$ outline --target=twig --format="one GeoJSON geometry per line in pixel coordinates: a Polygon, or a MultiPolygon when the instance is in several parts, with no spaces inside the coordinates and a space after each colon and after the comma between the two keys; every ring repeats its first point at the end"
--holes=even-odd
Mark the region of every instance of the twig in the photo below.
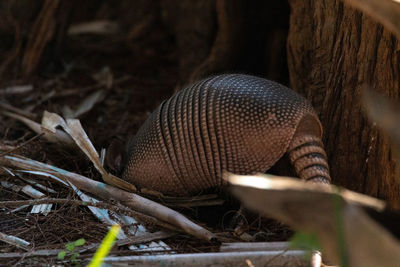
{"type": "Polygon", "coordinates": [[[29,92],[33,90],[33,85],[31,84],[27,84],[29,85],[19,85],[11,86],[3,88],[0,89],[0,96],[5,95],[22,94],[29,92]]]}
{"type": "Polygon", "coordinates": [[[16,147],[13,148],[13,149],[0,153],[0,157],[2,157],[16,151],[17,150],[23,147],[33,141],[44,135],[44,133],[39,133],[41,134],[38,134],[26,141],[16,147]]]}
{"type": "MultiPolygon", "coordinates": [[[[125,239],[117,241],[116,244],[117,246],[132,245],[146,243],[171,237],[175,234],[160,231],[153,233],[149,233],[139,237],[135,237],[134,239],[125,239]]],[[[47,249],[45,250],[40,250],[18,253],[20,252],[6,253],[0,253],[0,259],[20,258],[25,257],[49,256],[54,256],[65,249],[47,249]]],[[[81,253],[97,248],[101,244],[95,243],[84,247],[80,248],[78,252],[81,253]]]]}
{"type": "Polygon", "coordinates": [[[80,189],[99,196],[104,199],[114,199],[129,207],[133,208],[137,211],[153,217],[176,226],[182,229],[187,233],[207,241],[215,241],[217,240],[214,234],[202,227],[194,223],[181,214],[160,204],[133,193],[128,192],[100,182],[95,181],[81,175],[57,168],[53,166],[29,159],[6,156],[0,159],[0,164],[3,164],[16,167],[27,170],[35,170],[49,173],[73,184],[80,189]]]}
{"type": "Polygon", "coordinates": [[[14,236],[8,235],[5,234],[0,232],[0,240],[9,244],[25,250],[28,250],[28,245],[29,247],[30,243],[24,240],[14,236]]]}
{"type": "Polygon", "coordinates": [[[19,115],[18,114],[5,111],[1,112],[3,114],[10,117],[20,121],[30,128],[31,129],[38,134],[44,134],[44,138],[50,142],[55,143],[61,143],[70,146],[74,145],[73,144],[73,140],[64,132],[58,129],[56,130],[56,134],[54,135],[49,133],[42,130],[41,124],[38,123],[26,117],[19,115]]]}
{"type": "Polygon", "coordinates": [[[289,243],[287,242],[237,242],[235,243],[223,243],[220,248],[220,251],[223,252],[246,251],[272,251],[285,250],[289,248],[289,243]]]}
{"type": "Polygon", "coordinates": [[[144,196],[157,201],[157,200],[167,206],[172,207],[181,207],[186,208],[204,206],[215,206],[224,204],[224,199],[219,199],[217,194],[213,194],[201,195],[190,197],[175,197],[167,196],[160,194],[155,199],[154,196],[156,194],[151,194],[146,191],[142,189],[140,193],[144,193],[144,196]]]}
{"type": "Polygon", "coordinates": [[[18,178],[20,178],[24,181],[35,187],[44,191],[48,193],[55,194],[59,193],[53,189],[43,185],[34,180],[26,178],[21,176],[18,178]]]}
{"type": "Polygon", "coordinates": [[[173,231],[181,231],[180,229],[170,224],[163,222],[152,217],[132,210],[128,208],[121,205],[114,205],[104,202],[92,202],[69,199],[44,198],[42,199],[22,200],[14,201],[0,201],[0,207],[17,207],[27,205],[35,205],[52,203],[53,204],[63,204],[67,203],[72,205],[83,206],[91,206],[99,208],[108,209],[116,212],[117,213],[122,213],[133,217],[144,223],[152,225],[156,225],[173,231]]]}
{"type": "Polygon", "coordinates": [[[224,200],[220,199],[214,199],[216,200],[211,200],[193,201],[188,201],[187,203],[183,202],[179,203],[165,203],[166,206],[173,207],[179,207],[186,208],[197,207],[214,206],[218,206],[223,204],[224,202],[224,200]]]}
{"type": "MultiPolygon", "coordinates": [[[[61,92],[59,92],[53,96],[51,97],[56,98],[71,96],[75,96],[78,94],[82,94],[82,92],[88,93],[86,92],[89,91],[89,92],[97,89],[101,89],[105,87],[105,86],[106,85],[97,83],[95,84],[80,88],[71,88],[63,89],[63,91],[61,92]]],[[[131,77],[129,76],[123,76],[113,81],[113,85],[115,86],[125,82],[131,80],[131,77]]]]}
{"type": "Polygon", "coordinates": [[[36,114],[31,113],[27,111],[17,108],[9,104],[2,101],[0,101],[0,108],[4,109],[19,115],[22,116],[26,117],[30,119],[35,119],[37,117],[36,114]]]}

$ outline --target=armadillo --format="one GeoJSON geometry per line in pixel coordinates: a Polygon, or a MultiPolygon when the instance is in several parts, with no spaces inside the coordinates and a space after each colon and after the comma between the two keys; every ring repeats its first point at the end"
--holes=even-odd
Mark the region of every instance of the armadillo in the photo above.
{"type": "Polygon", "coordinates": [[[322,126],[310,103],[296,92],[278,83],[254,76],[239,74],[226,74],[206,78],[179,91],[169,99],[165,101],[151,114],[135,136],[129,141],[126,148],[128,158],[122,177],[138,187],[154,190],[168,195],[183,196],[192,195],[209,188],[223,186],[226,182],[221,178],[224,171],[240,174],[249,174],[265,172],[287,153],[299,177],[306,180],[326,183],[330,183],[329,167],[321,139],[322,133],[322,126]]]}

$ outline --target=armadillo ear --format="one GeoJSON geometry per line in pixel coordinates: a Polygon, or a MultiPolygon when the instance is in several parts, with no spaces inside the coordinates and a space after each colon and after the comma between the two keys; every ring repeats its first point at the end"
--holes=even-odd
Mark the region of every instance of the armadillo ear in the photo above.
{"type": "Polygon", "coordinates": [[[322,135],[323,131],[322,126],[317,116],[313,114],[305,114],[298,125],[296,129],[295,135],[300,135],[304,134],[309,135],[311,134],[318,137],[322,137],[322,135]]]}
{"type": "Polygon", "coordinates": [[[123,159],[124,151],[124,146],[122,141],[118,139],[114,138],[111,142],[109,147],[108,148],[106,153],[105,162],[106,166],[117,173],[120,173],[122,170],[123,159]]]}

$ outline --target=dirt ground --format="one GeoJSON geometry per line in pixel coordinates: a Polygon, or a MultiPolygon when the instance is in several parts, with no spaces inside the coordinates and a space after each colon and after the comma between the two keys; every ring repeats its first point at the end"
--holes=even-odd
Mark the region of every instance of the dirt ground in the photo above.
{"type": "MultiPolygon", "coordinates": [[[[67,48],[61,56],[48,55],[38,73],[26,80],[15,80],[12,74],[1,79],[0,88],[12,88],[19,85],[32,86],[33,89],[18,93],[1,89],[0,103],[3,110],[19,112],[40,123],[44,110],[64,115],[67,109],[73,109],[90,95],[101,90],[105,92],[104,100],[98,102],[87,112],[79,116],[82,125],[97,150],[108,147],[113,140],[126,141],[130,135],[134,135],[151,111],[177,89],[177,55],[173,48],[171,36],[154,31],[150,37],[134,43],[126,44],[108,39],[99,39],[94,36],[82,36],[69,39],[67,48]]],[[[46,215],[31,213],[31,205],[21,209],[4,205],[0,206],[0,232],[28,241],[34,250],[53,249],[64,249],[66,243],[82,238],[89,244],[101,242],[107,231],[108,227],[94,216],[87,207],[76,205],[72,200],[78,199],[74,191],[59,184],[28,175],[23,178],[29,178],[54,190],[49,197],[72,201],[53,205],[51,212],[46,215]]],[[[20,155],[101,181],[100,176],[87,159],[77,151],[47,142],[22,123],[3,114],[0,117],[0,143],[3,153],[20,155]]],[[[228,196],[223,205],[211,207],[198,207],[178,209],[196,222],[221,236],[226,241],[236,241],[241,240],[225,225],[239,205],[228,196]]],[[[218,251],[218,245],[214,245],[183,234],[175,234],[171,237],[163,240],[173,251],[180,253],[218,251]]],[[[259,232],[263,233],[262,239],[270,241],[285,240],[291,235],[291,231],[278,223],[255,217],[244,229],[251,234],[259,232]]],[[[18,264],[38,265],[56,263],[56,256],[50,257],[15,257],[7,260],[9,265],[18,264]]],[[[28,200],[32,198],[22,192],[0,186],[0,201],[28,200]]],[[[21,185],[27,184],[19,177],[10,175],[2,169],[1,181],[21,185]]],[[[137,252],[130,250],[125,245],[113,250],[113,255],[139,255],[145,252],[137,252]]],[[[0,253],[26,252],[22,249],[0,242],[0,253]]],[[[89,250],[79,255],[81,259],[90,258],[95,251],[89,250]]],[[[155,226],[148,226],[149,231],[163,230],[155,226]]]]}

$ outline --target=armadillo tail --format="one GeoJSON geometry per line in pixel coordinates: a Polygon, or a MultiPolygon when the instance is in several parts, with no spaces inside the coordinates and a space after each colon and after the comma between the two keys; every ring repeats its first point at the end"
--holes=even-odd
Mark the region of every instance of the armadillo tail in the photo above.
{"type": "Polygon", "coordinates": [[[292,140],[290,144],[288,149],[289,155],[290,160],[300,178],[308,181],[326,183],[330,183],[331,179],[329,173],[329,167],[327,161],[327,157],[321,140],[319,137],[312,135],[296,135],[292,140]]]}

